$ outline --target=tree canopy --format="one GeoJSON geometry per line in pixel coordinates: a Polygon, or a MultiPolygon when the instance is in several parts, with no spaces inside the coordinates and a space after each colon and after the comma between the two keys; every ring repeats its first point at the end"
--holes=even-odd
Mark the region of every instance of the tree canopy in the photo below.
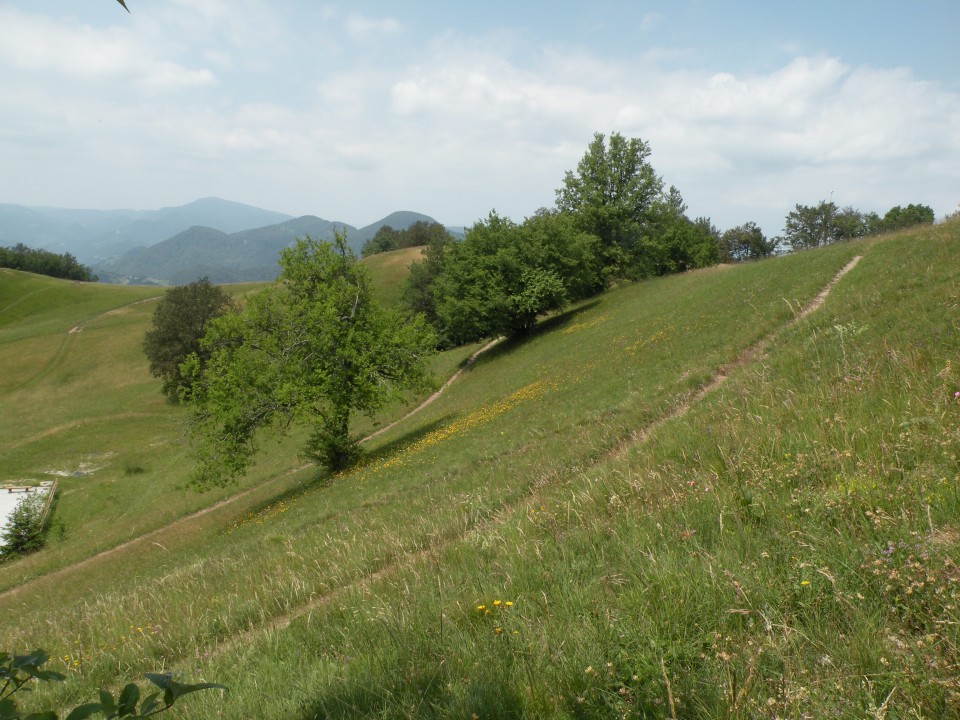
{"type": "Polygon", "coordinates": [[[532,328],[541,314],[561,307],[568,301],[590,296],[603,287],[605,282],[598,253],[598,238],[578,229],[571,214],[542,210],[520,225],[491,211],[486,220],[478,222],[468,229],[463,240],[428,252],[426,262],[413,266],[407,290],[407,300],[416,309],[425,309],[434,322],[444,344],[460,344],[491,336],[524,334],[532,328]]]}
{"type": "Polygon", "coordinates": [[[721,235],[721,244],[727,259],[734,261],[740,261],[760,259],[772,255],[776,250],[780,242],[778,238],[767,239],[758,225],[753,222],[749,222],[727,230],[721,235]]]}
{"type": "Polygon", "coordinates": [[[331,244],[304,237],[280,254],[281,273],[275,283],[250,298],[243,311],[212,320],[201,346],[211,354],[203,369],[194,355],[183,366],[193,379],[189,396],[194,405],[191,423],[198,461],[193,480],[200,486],[224,483],[246,471],[255,455],[258,430],[285,433],[294,422],[306,425],[311,431],[304,455],[332,469],[344,468],[357,456],[358,440],[350,436],[350,415],[355,411],[371,414],[404,389],[424,386],[428,381],[427,359],[435,344],[433,333],[422,318],[404,319],[398,311],[383,308],[376,302],[365,267],[358,265],[340,232],[331,244]]]}
{"type": "Polygon", "coordinates": [[[143,349],[149,361],[151,374],[163,380],[162,392],[172,399],[177,399],[182,391],[188,387],[188,380],[181,375],[180,366],[191,354],[195,354],[201,366],[208,358],[210,353],[200,346],[210,320],[236,308],[222,288],[211,284],[207,277],[189,284],[168,289],[154,311],[152,326],[146,333],[143,342],[143,349]]]}
{"type": "Polygon", "coordinates": [[[839,208],[833,201],[821,201],[817,206],[798,205],[786,216],[784,239],[792,250],[803,250],[877,233],[898,230],[921,224],[934,223],[934,212],[929,206],[909,204],[906,208],[894,206],[881,219],[875,212],[863,213],[851,207],[839,208]]]}
{"type": "Polygon", "coordinates": [[[602,133],[597,132],[575,171],[567,171],[562,186],[557,192],[557,208],[573,213],[578,219],[583,229],[599,238],[601,243],[601,257],[607,267],[628,268],[643,256],[643,236],[648,232],[655,202],[662,192],[663,184],[648,161],[650,146],[639,138],[626,138],[618,132],[611,133],[609,143],[602,133]]]}

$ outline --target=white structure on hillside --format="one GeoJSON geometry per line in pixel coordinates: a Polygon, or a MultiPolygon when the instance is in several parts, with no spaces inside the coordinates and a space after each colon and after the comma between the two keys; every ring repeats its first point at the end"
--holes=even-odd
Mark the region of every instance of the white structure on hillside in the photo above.
{"type": "Polygon", "coordinates": [[[50,495],[55,490],[55,481],[43,481],[38,486],[16,485],[0,485],[0,532],[7,526],[8,518],[19,503],[27,494],[36,494],[47,497],[47,507],[49,507],[50,495]]]}

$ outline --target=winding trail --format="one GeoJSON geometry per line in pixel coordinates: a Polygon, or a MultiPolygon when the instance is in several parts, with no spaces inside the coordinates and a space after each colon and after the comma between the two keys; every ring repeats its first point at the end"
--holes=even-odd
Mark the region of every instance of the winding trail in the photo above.
{"type": "Polygon", "coordinates": [[[733,360],[721,366],[707,383],[689,394],[682,402],[665,415],[639,430],[619,444],[615,451],[615,457],[621,458],[631,446],[645,441],[651,432],[667,422],[682,416],[695,404],[726,382],[732,372],[754,361],[762,356],[773,340],[779,333],[794,326],[821,307],[836,284],[859,263],[863,255],[857,255],[848,262],[814,298],[796,314],[793,319],[744,350],[733,360]]]}
{"type": "Polygon", "coordinates": [[[10,388],[9,392],[15,392],[31,386],[45,377],[59,366],[67,355],[75,335],[80,332],[88,325],[102,318],[115,314],[128,308],[148,302],[159,300],[163,295],[156,295],[115,307],[88,318],[69,329],[66,333],[57,349],[49,361],[44,365],[32,376],[10,388]]]}

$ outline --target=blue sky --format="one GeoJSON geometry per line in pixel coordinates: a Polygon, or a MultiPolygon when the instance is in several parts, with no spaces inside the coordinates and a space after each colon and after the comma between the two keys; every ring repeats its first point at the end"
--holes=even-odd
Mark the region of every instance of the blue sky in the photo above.
{"type": "Polygon", "coordinates": [[[110,0],[0,0],[0,202],[73,207],[154,209],[212,195],[298,215],[308,213],[361,226],[399,209],[418,210],[450,225],[470,224],[493,209],[518,220],[553,202],[565,171],[575,168],[594,132],[618,131],[649,142],[656,172],[681,191],[693,216],[709,216],[722,230],[752,220],[775,236],[792,206],[826,200],[882,213],[894,204],[931,204],[938,216],[955,211],[960,200],[960,53],[955,42],[960,6],[958,2],[705,2],[375,2],[325,3],[294,0],[128,0],[131,15],[110,0]]]}

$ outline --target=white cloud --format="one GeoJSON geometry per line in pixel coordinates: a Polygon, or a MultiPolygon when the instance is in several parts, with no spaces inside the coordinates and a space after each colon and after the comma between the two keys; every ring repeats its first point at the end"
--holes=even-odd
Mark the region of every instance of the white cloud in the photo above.
{"type": "Polygon", "coordinates": [[[21,13],[12,8],[0,7],[0,24],[4,29],[4,42],[0,44],[0,64],[9,68],[8,72],[22,72],[48,74],[53,77],[73,81],[132,81],[150,90],[164,90],[208,85],[216,81],[213,73],[206,69],[191,69],[152,54],[150,48],[145,48],[136,43],[128,31],[116,28],[98,29],[21,13]]]}

